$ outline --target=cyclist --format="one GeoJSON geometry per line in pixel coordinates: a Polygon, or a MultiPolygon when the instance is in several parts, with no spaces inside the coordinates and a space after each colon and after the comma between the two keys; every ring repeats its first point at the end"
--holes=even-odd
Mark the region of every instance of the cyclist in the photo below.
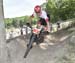
{"type": "Polygon", "coordinates": [[[49,17],[47,15],[46,11],[42,10],[41,7],[42,6],[36,5],[34,8],[34,12],[31,16],[31,20],[32,19],[35,17],[37,17],[38,21],[38,23],[37,21],[38,26],[44,25],[42,26],[46,27],[46,29],[49,33],[50,31],[50,30],[49,17]],[[39,19],[38,20],[38,18],[39,18],[39,19]]]}

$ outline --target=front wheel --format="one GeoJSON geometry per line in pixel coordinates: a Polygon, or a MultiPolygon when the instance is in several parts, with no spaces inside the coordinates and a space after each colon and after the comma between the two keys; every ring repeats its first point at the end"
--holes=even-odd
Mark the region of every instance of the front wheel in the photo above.
{"type": "Polygon", "coordinates": [[[24,58],[26,58],[29,52],[32,47],[33,41],[34,43],[35,35],[34,35],[32,36],[31,36],[30,40],[25,53],[24,58]]]}

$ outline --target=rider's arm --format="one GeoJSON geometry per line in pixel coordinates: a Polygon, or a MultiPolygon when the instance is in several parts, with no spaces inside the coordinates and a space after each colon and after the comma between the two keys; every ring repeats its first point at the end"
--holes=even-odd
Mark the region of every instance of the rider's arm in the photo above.
{"type": "Polygon", "coordinates": [[[47,24],[48,32],[50,32],[50,26],[49,19],[47,17],[45,20],[47,24]]]}
{"type": "Polygon", "coordinates": [[[47,25],[48,30],[47,28],[48,32],[50,32],[50,28],[49,17],[48,19],[47,14],[44,10],[43,13],[43,17],[45,20],[47,24],[47,25]]]}

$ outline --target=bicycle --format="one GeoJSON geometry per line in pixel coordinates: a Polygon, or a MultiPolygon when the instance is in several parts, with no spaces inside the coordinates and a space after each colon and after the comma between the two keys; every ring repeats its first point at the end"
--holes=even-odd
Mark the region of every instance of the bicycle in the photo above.
{"type": "MultiPolygon", "coordinates": [[[[49,33],[44,31],[44,27],[42,26],[41,25],[40,29],[37,27],[32,29],[31,36],[30,37],[29,44],[27,44],[27,48],[25,53],[24,58],[26,58],[30,50],[33,46],[32,46],[35,41],[37,45],[42,42],[44,41],[44,33],[49,33]],[[41,40],[43,41],[40,41],[41,40]]],[[[32,27],[31,26],[31,28],[32,28],[32,27]]]]}

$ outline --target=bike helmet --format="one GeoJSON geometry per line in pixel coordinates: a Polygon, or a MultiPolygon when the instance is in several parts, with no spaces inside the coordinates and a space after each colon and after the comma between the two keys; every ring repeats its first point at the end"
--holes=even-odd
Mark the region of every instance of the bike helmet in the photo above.
{"type": "Polygon", "coordinates": [[[37,5],[34,7],[34,11],[37,13],[40,13],[41,9],[41,6],[37,5]]]}

